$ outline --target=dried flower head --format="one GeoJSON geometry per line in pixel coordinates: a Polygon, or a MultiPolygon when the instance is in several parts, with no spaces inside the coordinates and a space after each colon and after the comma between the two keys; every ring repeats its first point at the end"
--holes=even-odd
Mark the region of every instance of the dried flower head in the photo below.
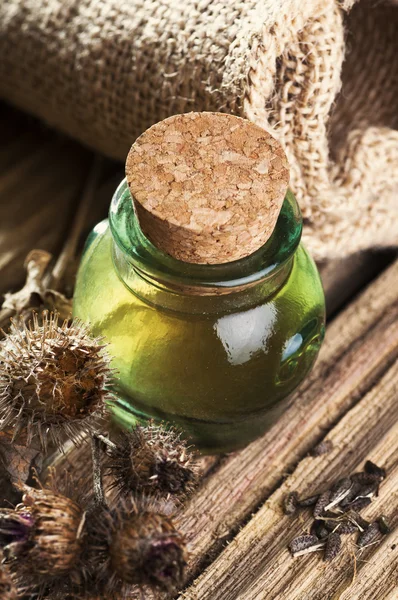
{"type": "Polygon", "coordinates": [[[85,514],[81,507],[72,500],[60,494],[47,490],[37,490],[24,486],[25,492],[21,503],[14,509],[4,509],[0,511],[0,544],[3,548],[6,560],[18,576],[28,572],[30,580],[57,577],[62,576],[72,569],[79,559],[82,552],[85,514]]]}
{"type": "Polygon", "coordinates": [[[88,516],[88,527],[90,539],[90,545],[94,550],[92,561],[98,574],[98,566],[101,565],[97,589],[107,597],[124,597],[123,593],[132,585],[145,586],[170,592],[179,587],[182,583],[187,557],[185,542],[182,536],[176,529],[170,516],[157,512],[156,506],[142,500],[137,500],[128,505],[123,503],[115,510],[111,511],[105,508],[88,516]]]}
{"type": "Polygon", "coordinates": [[[171,495],[176,498],[182,499],[188,496],[193,490],[197,482],[198,470],[197,460],[194,454],[182,439],[175,429],[166,429],[152,424],[145,427],[138,426],[130,432],[121,434],[117,443],[108,449],[108,456],[107,469],[114,479],[114,485],[122,494],[127,495],[140,491],[148,495],[165,496],[171,495]]]}
{"type": "Polygon", "coordinates": [[[104,353],[104,345],[101,339],[90,337],[87,327],[76,321],[59,323],[58,315],[44,311],[40,322],[37,314],[27,326],[22,320],[12,323],[11,330],[0,345],[0,429],[12,428],[14,432],[14,439],[22,433],[26,436],[26,445],[30,444],[33,438],[38,438],[43,449],[47,448],[48,439],[59,446],[66,437],[78,442],[84,432],[94,430],[99,419],[105,412],[105,401],[111,374],[108,357],[104,353]]]}
{"type": "Polygon", "coordinates": [[[0,565],[0,596],[1,600],[18,600],[18,595],[17,590],[12,580],[11,575],[7,568],[3,565],[0,565]]]}

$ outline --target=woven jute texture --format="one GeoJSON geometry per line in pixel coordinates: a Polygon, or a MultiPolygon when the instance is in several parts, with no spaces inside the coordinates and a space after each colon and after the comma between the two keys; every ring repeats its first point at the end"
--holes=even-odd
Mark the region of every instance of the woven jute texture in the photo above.
{"type": "Polygon", "coordinates": [[[0,0],[0,96],[112,157],[124,159],[134,139],[150,125],[172,114],[201,110],[230,112],[245,117],[276,134],[284,146],[291,166],[291,186],[301,205],[305,224],[304,239],[317,259],[349,254],[371,246],[397,245],[398,239],[398,41],[398,10],[396,2],[316,0],[0,0]]]}

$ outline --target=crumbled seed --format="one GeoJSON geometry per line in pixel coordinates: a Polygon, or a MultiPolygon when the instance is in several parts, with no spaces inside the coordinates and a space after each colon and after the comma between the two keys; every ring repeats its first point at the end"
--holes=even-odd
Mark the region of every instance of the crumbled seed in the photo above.
{"type": "Polygon", "coordinates": [[[325,521],[315,520],[312,525],[310,530],[310,534],[315,535],[318,539],[323,540],[327,538],[329,534],[329,531],[325,525],[325,521]]]}
{"type": "Polygon", "coordinates": [[[385,515],[380,515],[382,516],[378,517],[377,521],[380,531],[383,535],[387,535],[391,530],[388,519],[385,515]]]}
{"type": "Polygon", "coordinates": [[[366,485],[375,484],[373,483],[378,483],[382,480],[381,479],[379,475],[374,473],[358,472],[359,473],[354,473],[351,477],[352,481],[357,483],[361,485],[361,486],[366,485]]]}
{"type": "Polygon", "coordinates": [[[352,486],[352,481],[348,476],[337,481],[332,487],[329,502],[327,506],[323,509],[326,511],[336,506],[348,495],[350,491],[352,486]]]}
{"type": "Polygon", "coordinates": [[[332,441],[328,439],[326,439],[317,444],[310,452],[311,457],[316,457],[321,456],[327,454],[332,451],[334,446],[332,441]]]}
{"type": "Polygon", "coordinates": [[[317,551],[324,547],[325,543],[321,541],[314,535],[308,534],[304,534],[293,539],[289,545],[289,548],[293,556],[294,557],[303,555],[312,552],[317,551]]]}
{"type": "Polygon", "coordinates": [[[362,548],[367,546],[374,542],[378,536],[380,532],[379,524],[376,522],[374,522],[369,525],[369,527],[359,535],[357,541],[357,545],[362,548]]]}
{"type": "Polygon", "coordinates": [[[329,504],[330,500],[331,493],[329,489],[319,496],[314,508],[313,514],[315,518],[319,518],[323,515],[325,511],[325,507],[329,504]]]}
{"type": "Polygon", "coordinates": [[[330,561],[337,557],[341,549],[341,538],[338,532],[332,532],[328,537],[326,543],[324,558],[325,561],[330,561]]]}
{"type": "Polygon", "coordinates": [[[288,494],[284,497],[283,504],[283,510],[285,515],[292,515],[296,513],[298,506],[298,493],[296,492],[292,492],[288,494]]]}
{"type": "Polygon", "coordinates": [[[361,510],[370,504],[372,500],[368,497],[364,498],[358,498],[345,507],[344,508],[344,512],[348,511],[349,510],[359,511],[361,510]]]}
{"type": "Polygon", "coordinates": [[[347,534],[351,534],[357,532],[359,529],[355,523],[350,521],[344,521],[338,524],[338,528],[337,530],[339,534],[343,535],[347,534]]]}
{"type": "Polygon", "coordinates": [[[376,495],[377,495],[378,491],[379,484],[377,483],[371,483],[373,484],[365,485],[361,488],[357,494],[356,499],[359,498],[371,498],[376,495]]]}
{"type": "Polygon", "coordinates": [[[382,480],[385,479],[386,475],[386,471],[384,468],[380,467],[371,461],[367,460],[364,467],[365,472],[369,474],[377,475],[381,481],[382,480]]]}
{"type": "Polygon", "coordinates": [[[310,496],[306,498],[302,499],[298,501],[298,505],[302,508],[304,508],[312,506],[316,504],[318,500],[319,496],[319,494],[315,494],[317,495],[310,496]]]}
{"type": "Polygon", "coordinates": [[[368,528],[370,524],[370,522],[365,519],[358,513],[353,510],[351,510],[346,513],[345,512],[345,517],[356,526],[358,530],[362,532],[368,528]]]}
{"type": "Polygon", "coordinates": [[[346,497],[340,502],[340,507],[343,508],[348,505],[353,501],[355,500],[362,487],[362,484],[357,481],[353,480],[352,476],[350,479],[352,480],[352,485],[350,490],[346,497]]]}

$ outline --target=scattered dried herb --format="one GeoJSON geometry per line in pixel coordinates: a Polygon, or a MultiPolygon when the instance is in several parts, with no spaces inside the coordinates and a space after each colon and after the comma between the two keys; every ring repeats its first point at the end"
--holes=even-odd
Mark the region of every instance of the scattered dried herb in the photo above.
{"type": "Polygon", "coordinates": [[[380,483],[386,477],[386,470],[367,460],[364,472],[355,473],[349,477],[341,478],[333,483],[331,487],[320,494],[316,494],[300,500],[295,492],[291,492],[284,500],[284,506],[293,506],[295,511],[284,513],[293,515],[298,509],[314,506],[313,511],[314,520],[311,526],[309,534],[304,534],[297,537],[288,545],[293,556],[298,556],[319,550],[325,546],[324,561],[331,561],[338,555],[341,549],[341,536],[358,532],[357,546],[363,548],[373,543],[379,535],[389,533],[390,529],[387,518],[382,514],[374,523],[370,523],[360,515],[359,511],[370,504],[377,493],[380,483]]]}
{"type": "Polygon", "coordinates": [[[318,457],[327,454],[332,451],[334,446],[332,441],[328,439],[326,439],[317,444],[310,452],[310,456],[314,457],[318,457]]]}

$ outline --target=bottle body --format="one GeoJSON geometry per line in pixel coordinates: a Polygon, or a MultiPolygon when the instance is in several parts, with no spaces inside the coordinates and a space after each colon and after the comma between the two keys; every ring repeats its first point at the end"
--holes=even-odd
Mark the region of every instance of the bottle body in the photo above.
{"type": "Polygon", "coordinates": [[[242,447],[257,437],[275,421],[285,408],[288,396],[308,374],[315,360],[324,335],[324,295],[316,267],[302,245],[298,245],[277,275],[261,280],[243,288],[211,290],[204,294],[193,293],[188,285],[184,288],[147,280],[141,271],[129,279],[123,276],[118,247],[108,222],[103,222],[91,233],[78,274],[74,303],[74,315],[90,324],[94,335],[103,335],[108,343],[117,377],[115,414],[126,426],[136,418],[168,420],[181,427],[198,446],[207,452],[226,452],[242,447]]]}

